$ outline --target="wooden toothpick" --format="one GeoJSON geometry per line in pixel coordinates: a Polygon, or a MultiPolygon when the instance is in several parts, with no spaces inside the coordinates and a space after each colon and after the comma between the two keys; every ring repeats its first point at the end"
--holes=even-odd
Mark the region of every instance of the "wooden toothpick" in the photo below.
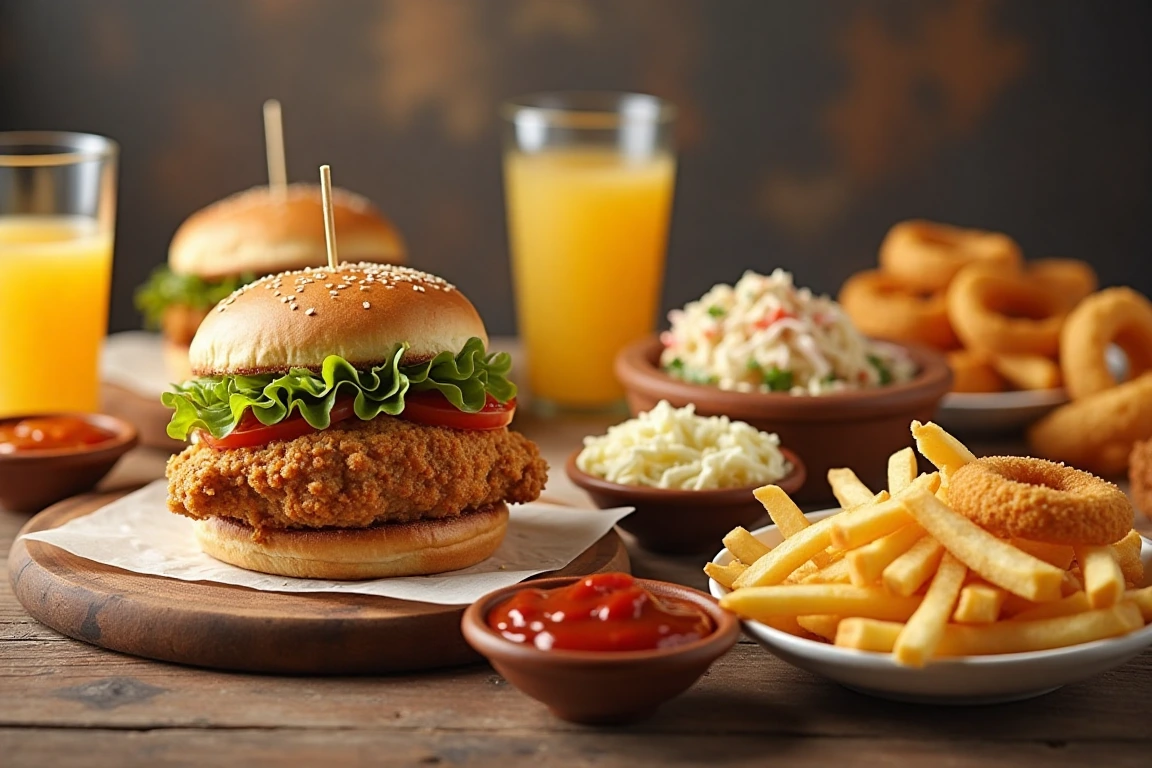
{"type": "Polygon", "coordinates": [[[321,188],[328,261],[329,268],[335,271],[338,267],[338,259],[332,199],[332,189],[330,165],[321,165],[320,170],[321,188]]]}
{"type": "Polygon", "coordinates": [[[283,134],[282,115],[280,101],[271,98],[264,103],[263,108],[267,163],[270,188],[279,195],[285,195],[287,188],[286,161],[283,134]]]}

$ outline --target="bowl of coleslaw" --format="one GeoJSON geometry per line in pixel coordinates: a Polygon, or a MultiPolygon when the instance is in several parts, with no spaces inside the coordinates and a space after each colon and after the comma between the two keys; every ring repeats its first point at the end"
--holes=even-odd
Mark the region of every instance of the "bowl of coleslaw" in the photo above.
{"type": "Polygon", "coordinates": [[[723,416],[699,417],[691,405],[676,409],[664,400],[652,409],[609,429],[606,435],[585,437],[583,448],[572,453],[566,465],[567,476],[601,508],[632,506],[636,510],[618,523],[645,549],[662,554],[695,554],[703,552],[736,526],[754,527],[766,514],[752,492],[762,485],[777,484],[792,494],[805,483],[805,466],[797,455],[781,445],[778,436],[723,416]]]}
{"type": "Polygon", "coordinates": [[[625,388],[631,413],[646,412],[662,399],[677,407],[693,404],[699,416],[724,415],[777,435],[807,466],[808,482],[793,496],[802,503],[826,502],[833,497],[825,476],[829,468],[852,466],[866,484],[884,488],[887,455],[908,444],[907,425],[911,419],[931,419],[952,382],[945,356],[927,347],[878,341],[862,336],[835,300],[795,286],[791,275],[778,269],[769,276],[748,272],[734,285],[717,285],[696,301],[669,313],[670,329],[656,337],[641,340],[623,349],[616,360],[616,373],[625,388]]]}

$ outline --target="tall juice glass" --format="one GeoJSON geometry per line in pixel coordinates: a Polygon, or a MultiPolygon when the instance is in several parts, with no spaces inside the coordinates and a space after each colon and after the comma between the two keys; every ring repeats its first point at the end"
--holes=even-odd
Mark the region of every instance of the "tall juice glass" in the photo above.
{"type": "Polygon", "coordinates": [[[93,135],[57,132],[0,132],[0,416],[70,411],[96,411],[99,402],[98,357],[107,326],[115,215],[117,145],[109,139],[93,135]]]}
{"type": "Polygon", "coordinates": [[[661,291],[675,174],[675,158],[672,145],[673,108],[664,101],[642,94],[580,92],[533,95],[504,105],[506,198],[519,331],[526,350],[528,382],[535,403],[566,409],[600,411],[619,404],[624,393],[613,373],[613,359],[624,345],[654,332],[661,291]]]}

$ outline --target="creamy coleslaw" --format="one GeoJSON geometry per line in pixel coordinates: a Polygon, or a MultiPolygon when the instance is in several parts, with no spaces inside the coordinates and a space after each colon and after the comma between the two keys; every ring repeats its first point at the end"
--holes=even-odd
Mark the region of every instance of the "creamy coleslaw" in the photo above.
{"type": "Polygon", "coordinates": [[[814,295],[809,289],[795,287],[791,273],[778,269],[768,276],[749,271],[733,286],[717,284],[700,299],[669,313],[671,328],[660,336],[665,348],[660,365],[671,374],[690,382],[714,385],[722,389],[750,392],[785,392],[795,395],[821,395],[908,381],[917,373],[913,361],[898,347],[869,340],[855,328],[840,306],[828,296],[814,295]]]}

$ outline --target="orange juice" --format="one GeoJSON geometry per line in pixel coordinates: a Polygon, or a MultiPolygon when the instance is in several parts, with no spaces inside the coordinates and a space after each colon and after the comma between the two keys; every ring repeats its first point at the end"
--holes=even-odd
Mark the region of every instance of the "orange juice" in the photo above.
{"type": "Polygon", "coordinates": [[[669,153],[634,161],[611,149],[563,149],[534,154],[508,152],[505,162],[509,224],[520,334],[526,348],[529,384],[533,395],[559,405],[578,408],[600,408],[620,400],[624,394],[613,373],[613,358],[624,345],[653,332],[660,297],[676,161],[669,153]]]}
{"type": "Polygon", "coordinates": [[[0,216],[0,373],[0,416],[58,411],[95,411],[98,406],[98,357],[106,329],[112,258],[112,235],[100,232],[94,220],[79,216],[0,216]]]}

